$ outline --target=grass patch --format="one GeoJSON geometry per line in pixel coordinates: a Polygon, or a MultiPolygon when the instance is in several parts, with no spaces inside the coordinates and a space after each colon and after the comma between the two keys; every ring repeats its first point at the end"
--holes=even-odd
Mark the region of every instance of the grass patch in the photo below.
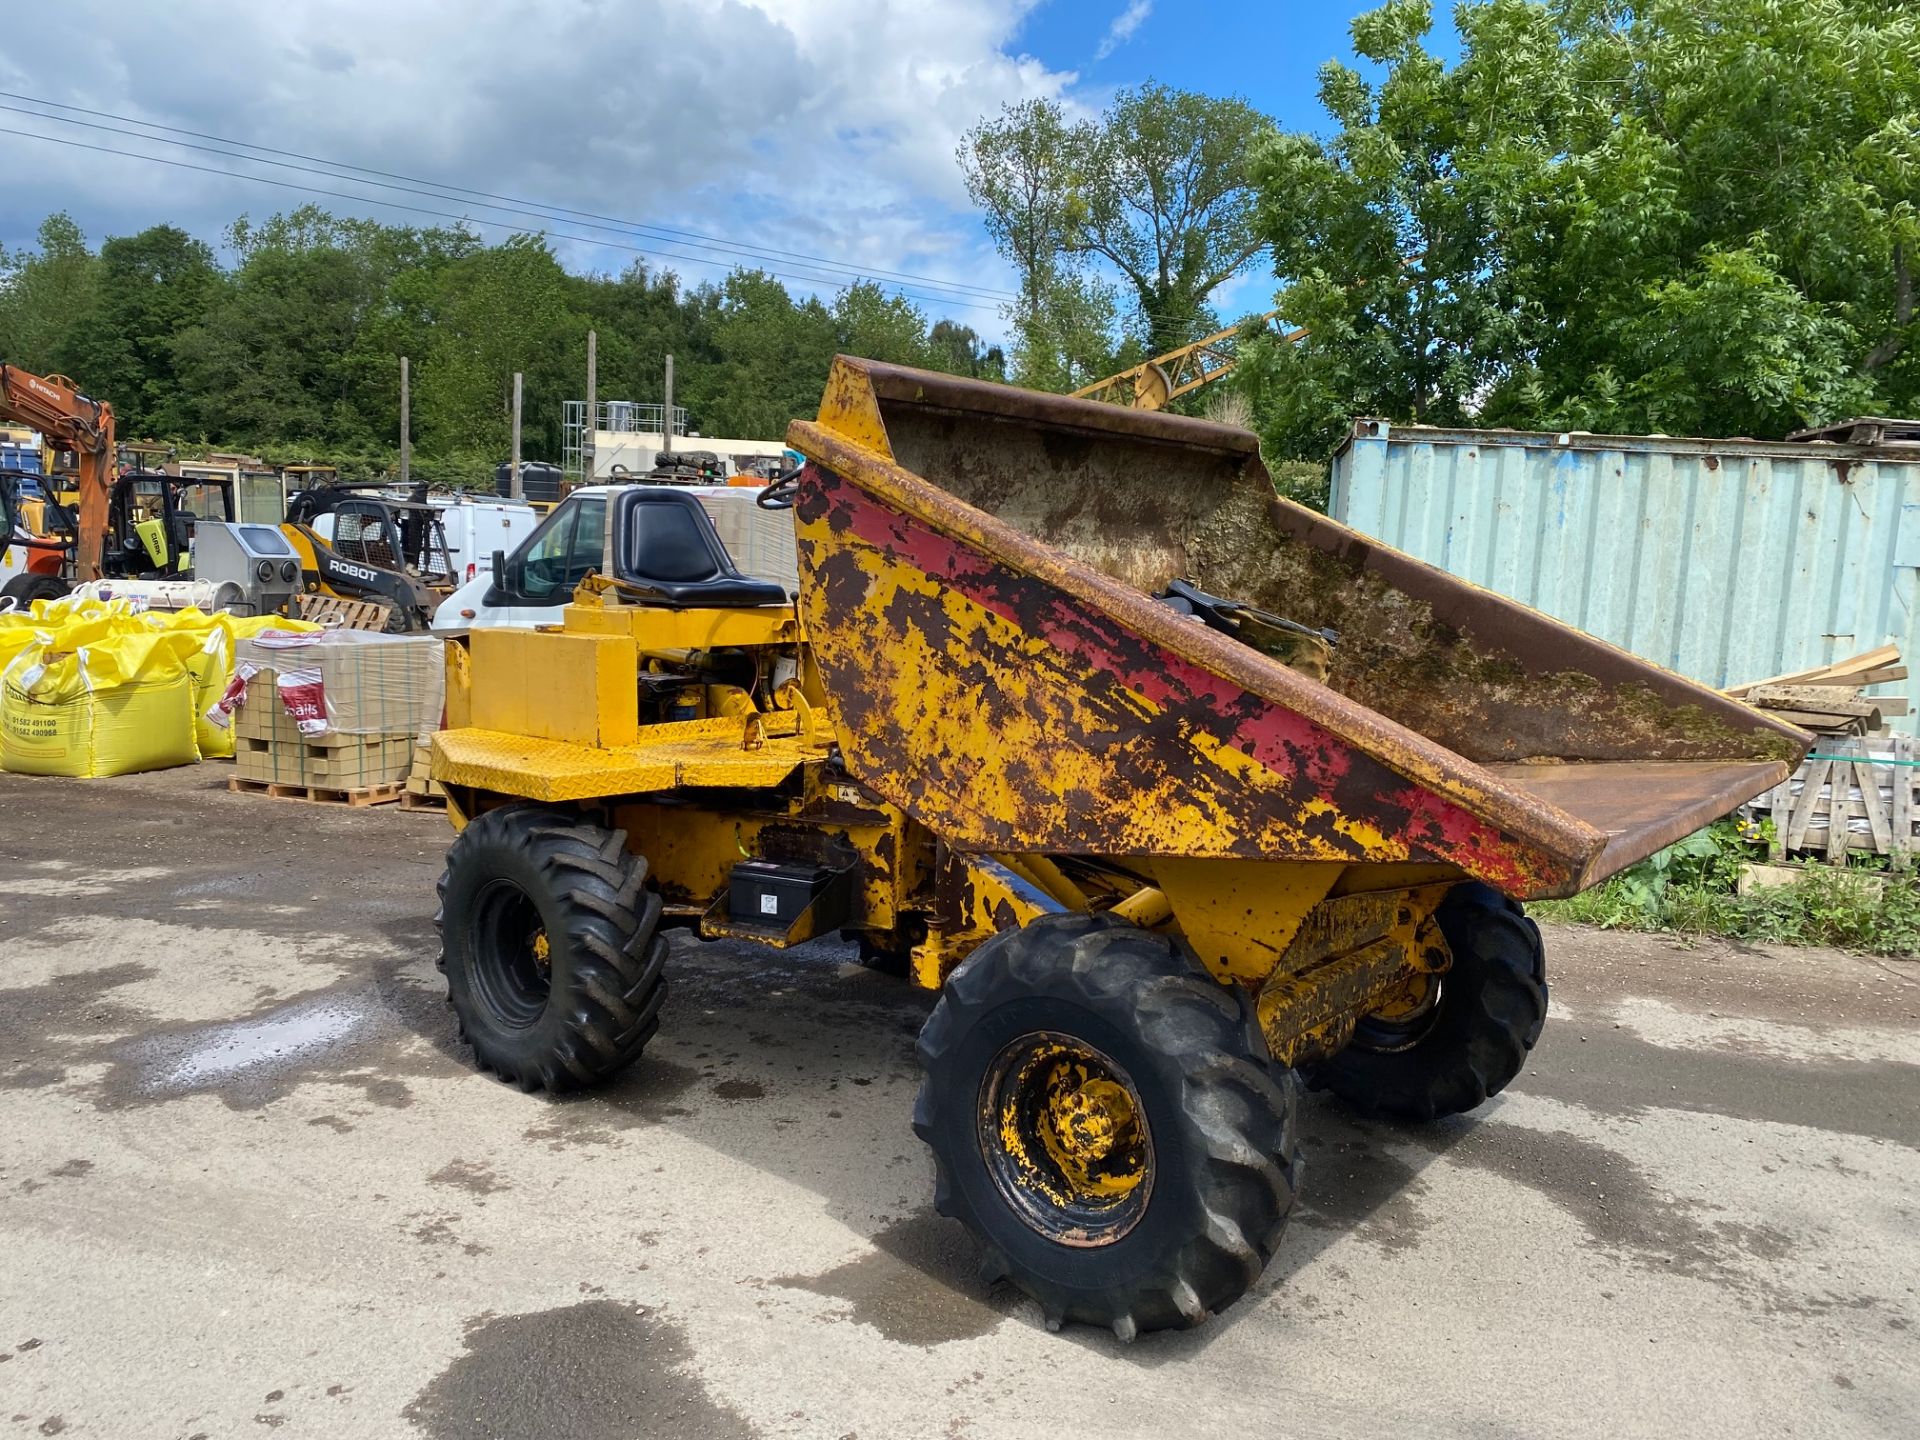
{"type": "Polygon", "coordinates": [[[1762,827],[1728,819],[1705,829],[1575,898],[1529,906],[1537,918],[1613,928],[1800,945],[1821,945],[1885,955],[1920,955],[1920,876],[1873,867],[1809,864],[1791,884],[1736,894],[1737,878],[1749,859],[1759,857],[1769,837],[1762,827]]]}

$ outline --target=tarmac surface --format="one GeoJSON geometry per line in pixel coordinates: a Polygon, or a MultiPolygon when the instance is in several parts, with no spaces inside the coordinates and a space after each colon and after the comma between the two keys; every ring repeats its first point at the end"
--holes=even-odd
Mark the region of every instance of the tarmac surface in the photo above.
{"type": "Polygon", "coordinates": [[[931,1163],[910,1131],[914,1035],[930,1001],[825,943],[784,955],[676,940],[663,1030],[637,1066],[604,1092],[563,1101],[525,1095],[469,1070],[434,967],[433,890],[449,831],[438,815],[330,808],[225,793],[225,766],[91,782],[0,779],[0,1435],[135,1437],[669,1437],[1580,1436],[1915,1436],[1920,1408],[1920,966],[1811,951],[1767,952],[1562,929],[1548,931],[1553,1014],[1527,1073],[1478,1115],[1414,1129],[1361,1122],[1323,1096],[1307,1104],[1305,1194],[1278,1258],[1253,1294],[1201,1329],[1122,1344],[1081,1326],[1050,1336],[1024,1297],[975,1283],[969,1237],[930,1210],[931,1163]]]}

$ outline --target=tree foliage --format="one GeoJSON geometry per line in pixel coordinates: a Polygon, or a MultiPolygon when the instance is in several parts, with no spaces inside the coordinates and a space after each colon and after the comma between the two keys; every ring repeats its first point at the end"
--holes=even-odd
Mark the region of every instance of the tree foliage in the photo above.
{"type": "Polygon", "coordinates": [[[1412,420],[1766,436],[1864,411],[1911,411],[1920,405],[1920,356],[1912,287],[1920,253],[1920,12],[1898,0],[1474,0],[1456,7],[1461,57],[1450,67],[1427,47],[1432,15],[1426,0],[1394,0],[1353,22],[1354,48],[1379,79],[1336,62],[1322,70],[1320,95],[1337,128],[1328,138],[1280,135],[1258,147],[1259,224],[1284,283],[1278,301],[1287,323],[1310,328],[1303,344],[1258,343],[1241,368],[1268,443],[1281,454],[1324,454],[1354,412],[1412,420]]]}
{"type": "Polygon", "coordinates": [[[666,354],[676,357],[676,398],[702,433],[771,438],[816,409],[833,355],[843,352],[993,378],[1004,376],[1004,357],[965,324],[929,320],[912,302],[859,281],[828,300],[793,297],[775,277],[741,270],[720,283],[685,289],[677,276],[637,263],[619,276],[569,274],[539,237],[520,236],[489,247],[466,229],[417,229],[346,218],[310,206],[257,224],[242,218],[227,230],[224,268],[208,247],[168,225],[105,242],[96,253],[65,214],[44,221],[34,249],[0,255],[0,358],[36,371],[66,373],[117,409],[122,434],[251,451],[276,460],[323,458],[376,471],[398,454],[399,355],[412,361],[412,436],[421,473],[480,481],[509,447],[512,374],[523,373],[523,453],[558,459],[562,444],[562,402],[582,396],[586,331],[598,331],[600,396],[659,399],[666,354]]]}
{"type": "Polygon", "coordinates": [[[1020,295],[1008,314],[1015,331],[1015,374],[1024,383],[1051,389],[1075,388],[1138,358],[1175,348],[1216,327],[1209,297],[1261,249],[1247,159],[1270,122],[1245,103],[1149,85],[1120,93],[1099,120],[1071,121],[1057,102],[1043,99],[1012,105],[968,133],[958,155],[971,196],[983,213],[988,231],[1019,275],[1020,295]],[[1123,294],[1129,305],[1126,325],[1120,326],[1123,294]]]}

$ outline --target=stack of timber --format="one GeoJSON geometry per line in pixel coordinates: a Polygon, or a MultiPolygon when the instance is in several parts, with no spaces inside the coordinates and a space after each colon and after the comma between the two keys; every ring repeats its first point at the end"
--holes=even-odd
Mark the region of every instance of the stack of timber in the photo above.
{"type": "Polygon", "coordinates": [[[1867,687],[1905,680],[1909,674],[1896,645],[1889,644],[1823,667],[1782,675],[1729,688],[1723,692],[1820,736],[1863,736],[1881,730],[1886,719],[1908,714],[1909,703],[1906,696],[1869,696],[1862,693],[1867,687]]]}
{"type": "Polygon", "coordinates": [[[1795,774],[1747,808],[1753,815],[1772,817],[1775,831],[1771,851],[1776,862],[1790,855],[1816,854],[1841,862],[1850,850],[1889,856],[1895,868],[1904,868],[1920,848],[1920,742],[1906,735],[1822,740],[1795,774]]]}

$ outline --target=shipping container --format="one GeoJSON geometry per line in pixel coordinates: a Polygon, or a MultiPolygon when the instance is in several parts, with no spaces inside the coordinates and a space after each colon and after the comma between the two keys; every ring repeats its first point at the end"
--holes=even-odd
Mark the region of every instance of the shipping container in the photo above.
{"type": "MultiPolygon", "coordinates": [[[[1463,579],[1500,592],[1685,676],[1718,687],[1819,666],[1891,641],[1909,662],[1920,658],[1920,445],[1773,442],[1433,428],[1360,419],[1333,459],[1330,510],[1333,518],[1463,579]]],[[[1906,693],[1909,683],[1896,681],[1868,693],[1906,693]]],[[[1914,717],[1889,722],[1911,734],[1914,717]]]]}

